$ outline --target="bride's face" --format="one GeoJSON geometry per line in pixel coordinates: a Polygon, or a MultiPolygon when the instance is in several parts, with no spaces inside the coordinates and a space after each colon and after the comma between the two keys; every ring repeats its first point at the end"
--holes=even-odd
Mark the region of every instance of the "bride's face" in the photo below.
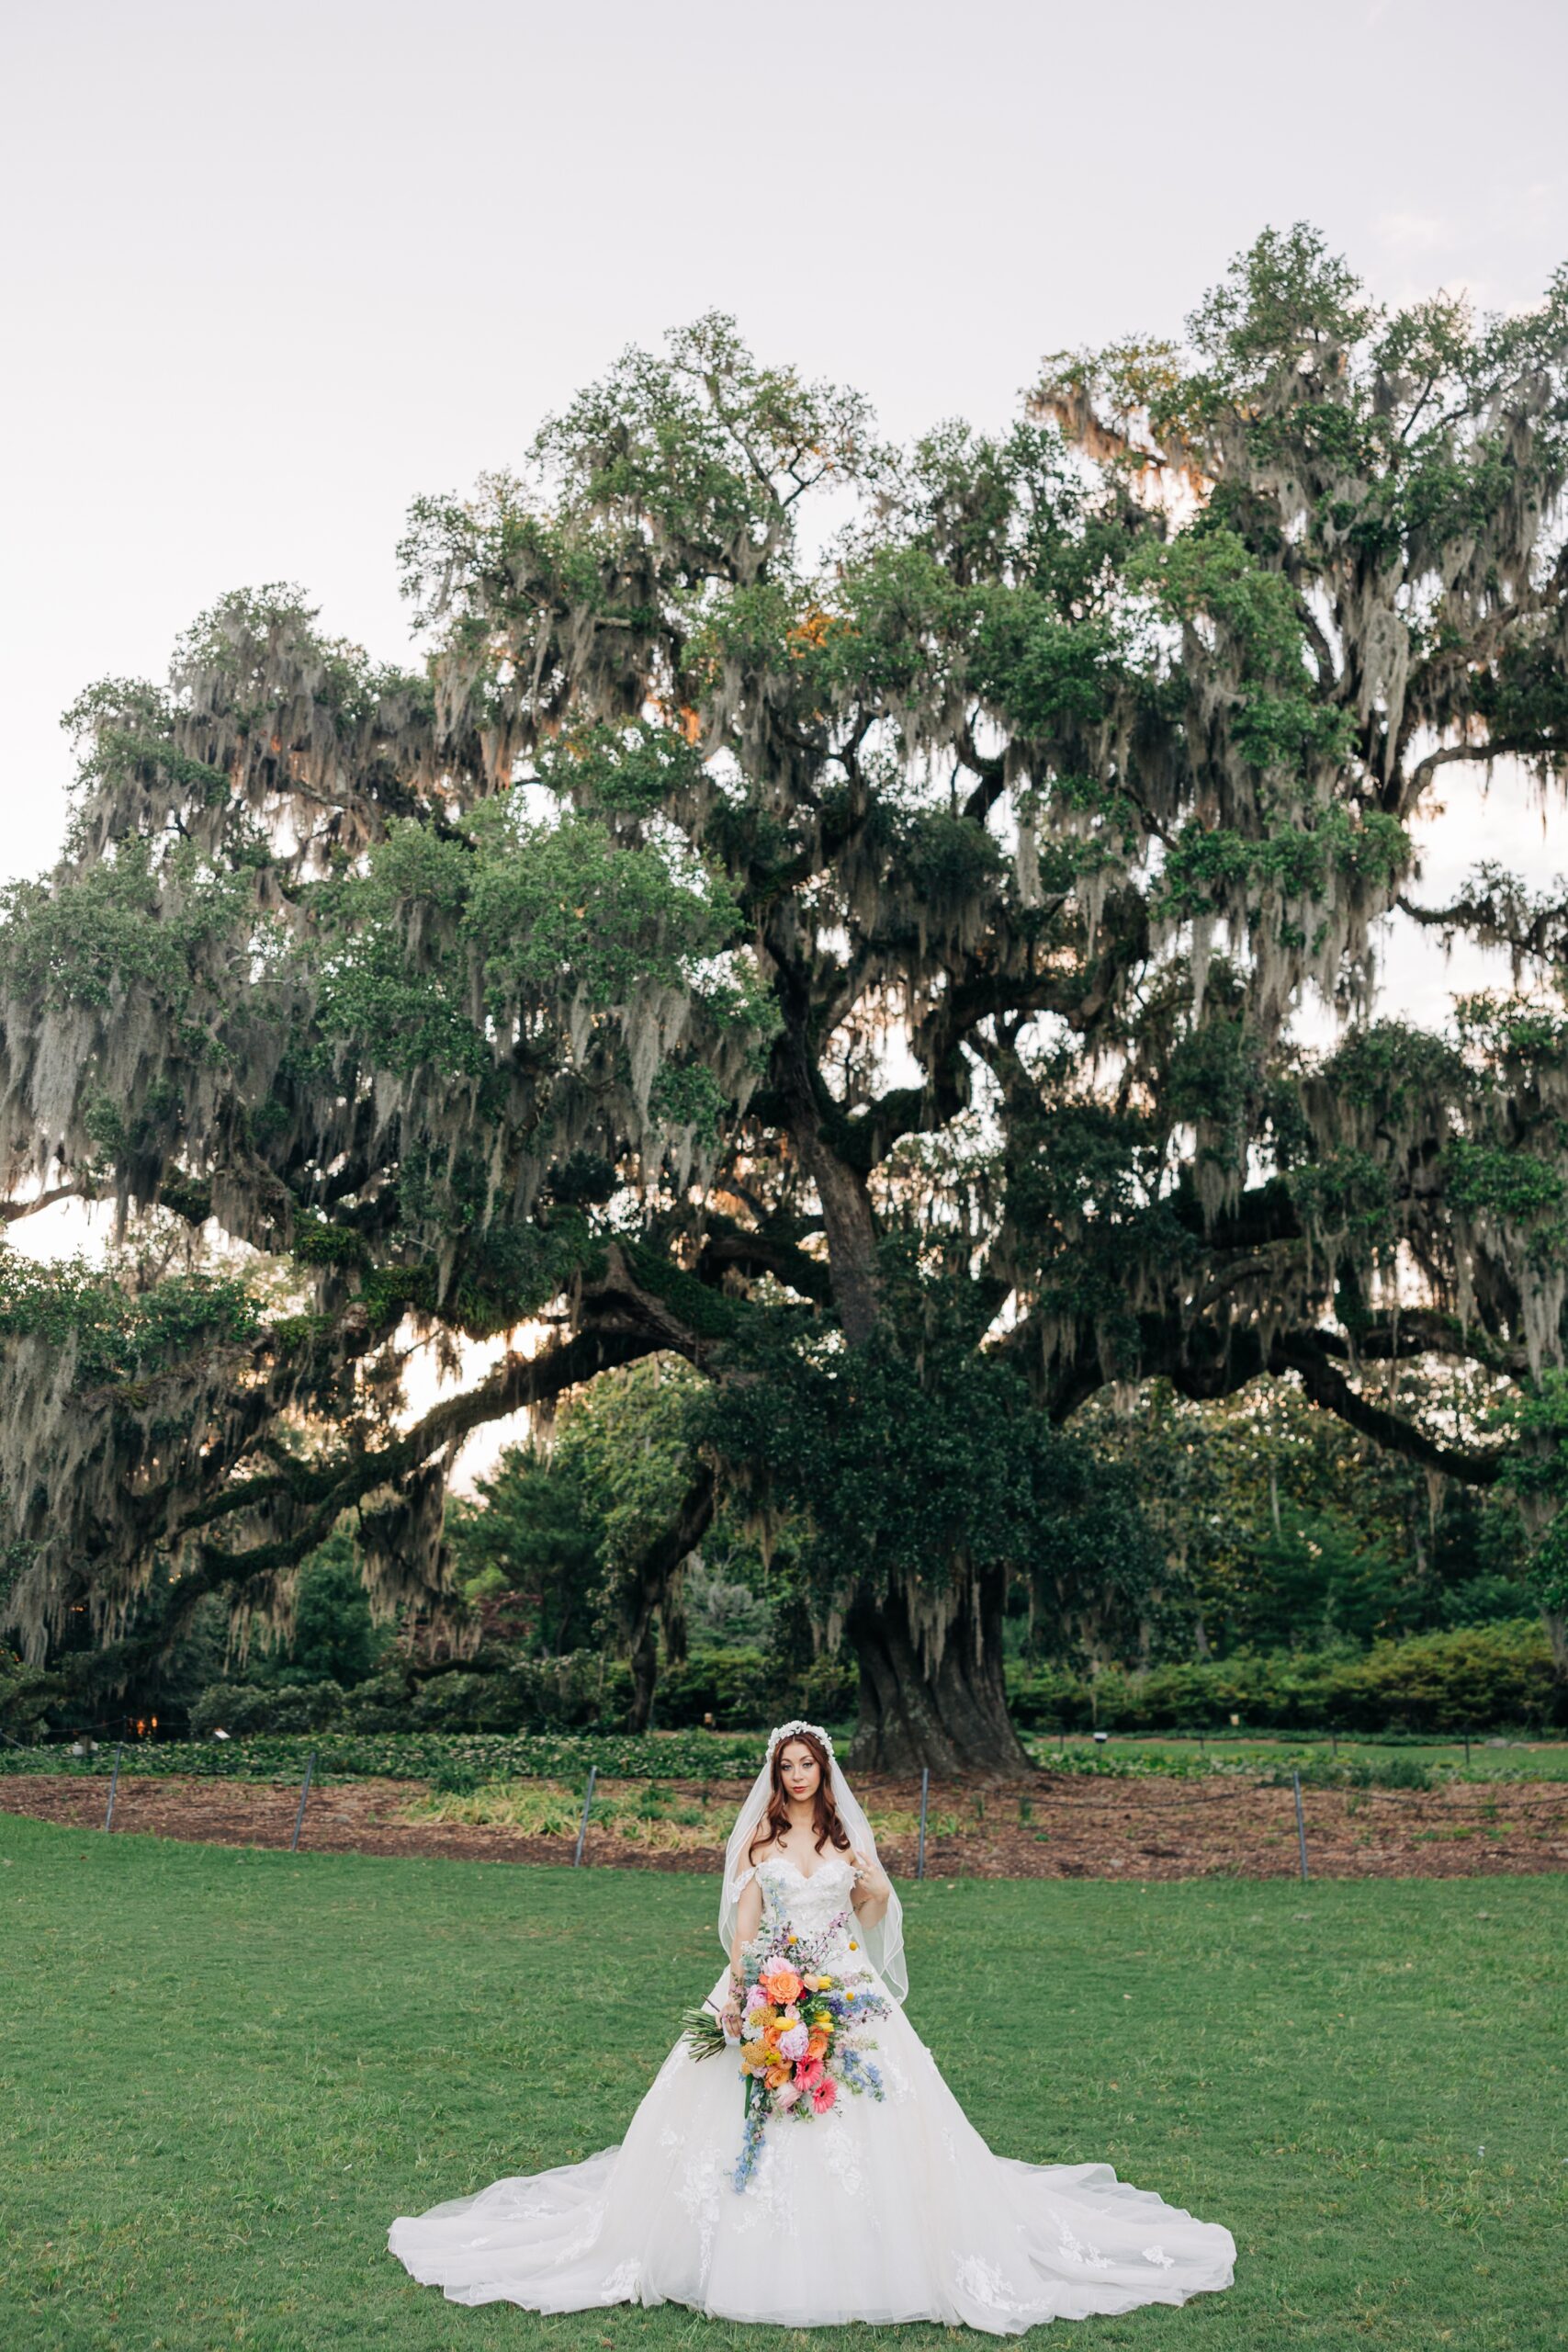
{"type": "Polygon", "coordinates": [[[820,1781],[820,1768],[810,1748],[802,1741],[791,1741],[785,1745],[780,1758],[780,1776],[785,1797],[793,1802],[806,1802],[814,1797],[820,1781]]]}

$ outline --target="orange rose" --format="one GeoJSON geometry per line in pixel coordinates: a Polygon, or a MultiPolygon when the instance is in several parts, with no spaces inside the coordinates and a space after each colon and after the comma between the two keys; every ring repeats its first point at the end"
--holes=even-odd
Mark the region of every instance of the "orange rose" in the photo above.
{"type": "Polygon", "coordinates": [[[770,2001],[778,2004],[786,2004],[796,1999],[804,1988],[802,1979],[795,1970],[784,1963],[777,1963],[762,1975],[762,1987],[770,2001]]]}
{"type": "Polygon", "coordinates": [[[829,2036],[825,2031],[818,2030],[810,2033],[807,2057],[813,2060],[821,2058],[826,2052],[829,2044],[829,2036]]]}
{"type": "Polygon", "coordinates": [[[770,2066],[765,2076],[766,2085],[771,2089],[777,2089],[790,2080],[792,2070],[787,2062],[781,2064],[770,2066]]]}

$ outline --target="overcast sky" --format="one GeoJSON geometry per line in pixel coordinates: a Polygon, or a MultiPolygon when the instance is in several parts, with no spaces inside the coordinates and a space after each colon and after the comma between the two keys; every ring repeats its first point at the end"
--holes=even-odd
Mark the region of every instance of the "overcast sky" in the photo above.
{"type": "MultiPolygon", "coordinates": [[[[7,358],[0,386],[0,684],[6,726],[0,876],[41,870],[58,849],[69,763],[58,714],[100,675],[163,675],[175,634],[231,587],[297,580],[320,602],[326,626],[391,659],[408,648],[392,554],[409,501],[517,459],[541,419],[624,348],[715,306],[734,312],[761,356],[857,384],[897,436],[958,413],[990,426],[1008,419],[1043,352],[1138,332],[1171,334],[1233,254],[1266,225],[1314,220],[1386,300],[1465,287],[1483,308],[1529,305],[1568,253],[1568,189],[1560,96],[1568,85],[1568,10],[1560,0],[1272,0],[1092,6],[1021,0],[800,0],[787,10],[692,0],[571,7],[519,0],[0,0],[0,68],[7,100],[0,187],[7,358]]],[[[1446,894],[1479,850],[1537,871],[1568,866],[1564,832],[1505,778],[1484,808],[1469,775],[1450,786],[1455,822],[1435,833],[1426,888],[1446,894]]],[[[1421,941],[1391,943],[1391,993],[1403,1011],[1438,1020],[1448,988],[1483,977],[1421,941]]],[[[15,1237],[45,1252],[79,1246],[81,1217],[60,1210],[15,1237]]],[[[493,1430],[464,1465],[470,1477],[508,1433],[493,1430]]]]}

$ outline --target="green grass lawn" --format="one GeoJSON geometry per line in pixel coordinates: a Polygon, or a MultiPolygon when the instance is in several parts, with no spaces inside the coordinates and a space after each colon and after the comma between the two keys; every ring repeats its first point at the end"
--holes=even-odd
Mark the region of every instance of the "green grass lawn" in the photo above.
{"type": "MultiPolygon", "coordinates": [[[[0,1815],[0,2344],[6,2352],[313,2352],[316,2346],[468,2347],[780,2346],[809,2337],[626,2306],[547,2321],[503,2305],[468,2312],[413,2284],[384,2251],[391,2216],[616,2141],[674,2031],[677,2010],[706,1990],[719,1964],[710,1881],[692,1876],[232,1850],[64,1830],[0,1815]]],[[[1240,2250],[1236,2288],[1175,2311],[1058,2325],[1035,2339],[1055,2351],[1272,2352],[1281,2346],[1521,2352],[1567,2345],[1568,2100],[1562,1881],[1116,1884],[937,1880],[905,1889],[913,2020],[993,2146],[1034,2160],[1110,2159],[1122,2175],[1235,2230],[1240,2250]]],[[[851,2340],[935,2346],[947,2330],[854,2330],[851,2340]]]]}

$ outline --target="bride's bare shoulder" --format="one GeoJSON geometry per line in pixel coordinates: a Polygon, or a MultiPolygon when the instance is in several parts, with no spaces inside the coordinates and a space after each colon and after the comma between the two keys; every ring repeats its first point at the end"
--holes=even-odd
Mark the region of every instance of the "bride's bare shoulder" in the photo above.
{"type": "Polygon", "coordinates": [[[759,1838],[753,1840],[748,1849],[747,1859],[749,1865],[754,1867],[760,1855],[766,1852],[775,1842],[774,1838],[771,1835],[764,1838],[759,1838]]]}

